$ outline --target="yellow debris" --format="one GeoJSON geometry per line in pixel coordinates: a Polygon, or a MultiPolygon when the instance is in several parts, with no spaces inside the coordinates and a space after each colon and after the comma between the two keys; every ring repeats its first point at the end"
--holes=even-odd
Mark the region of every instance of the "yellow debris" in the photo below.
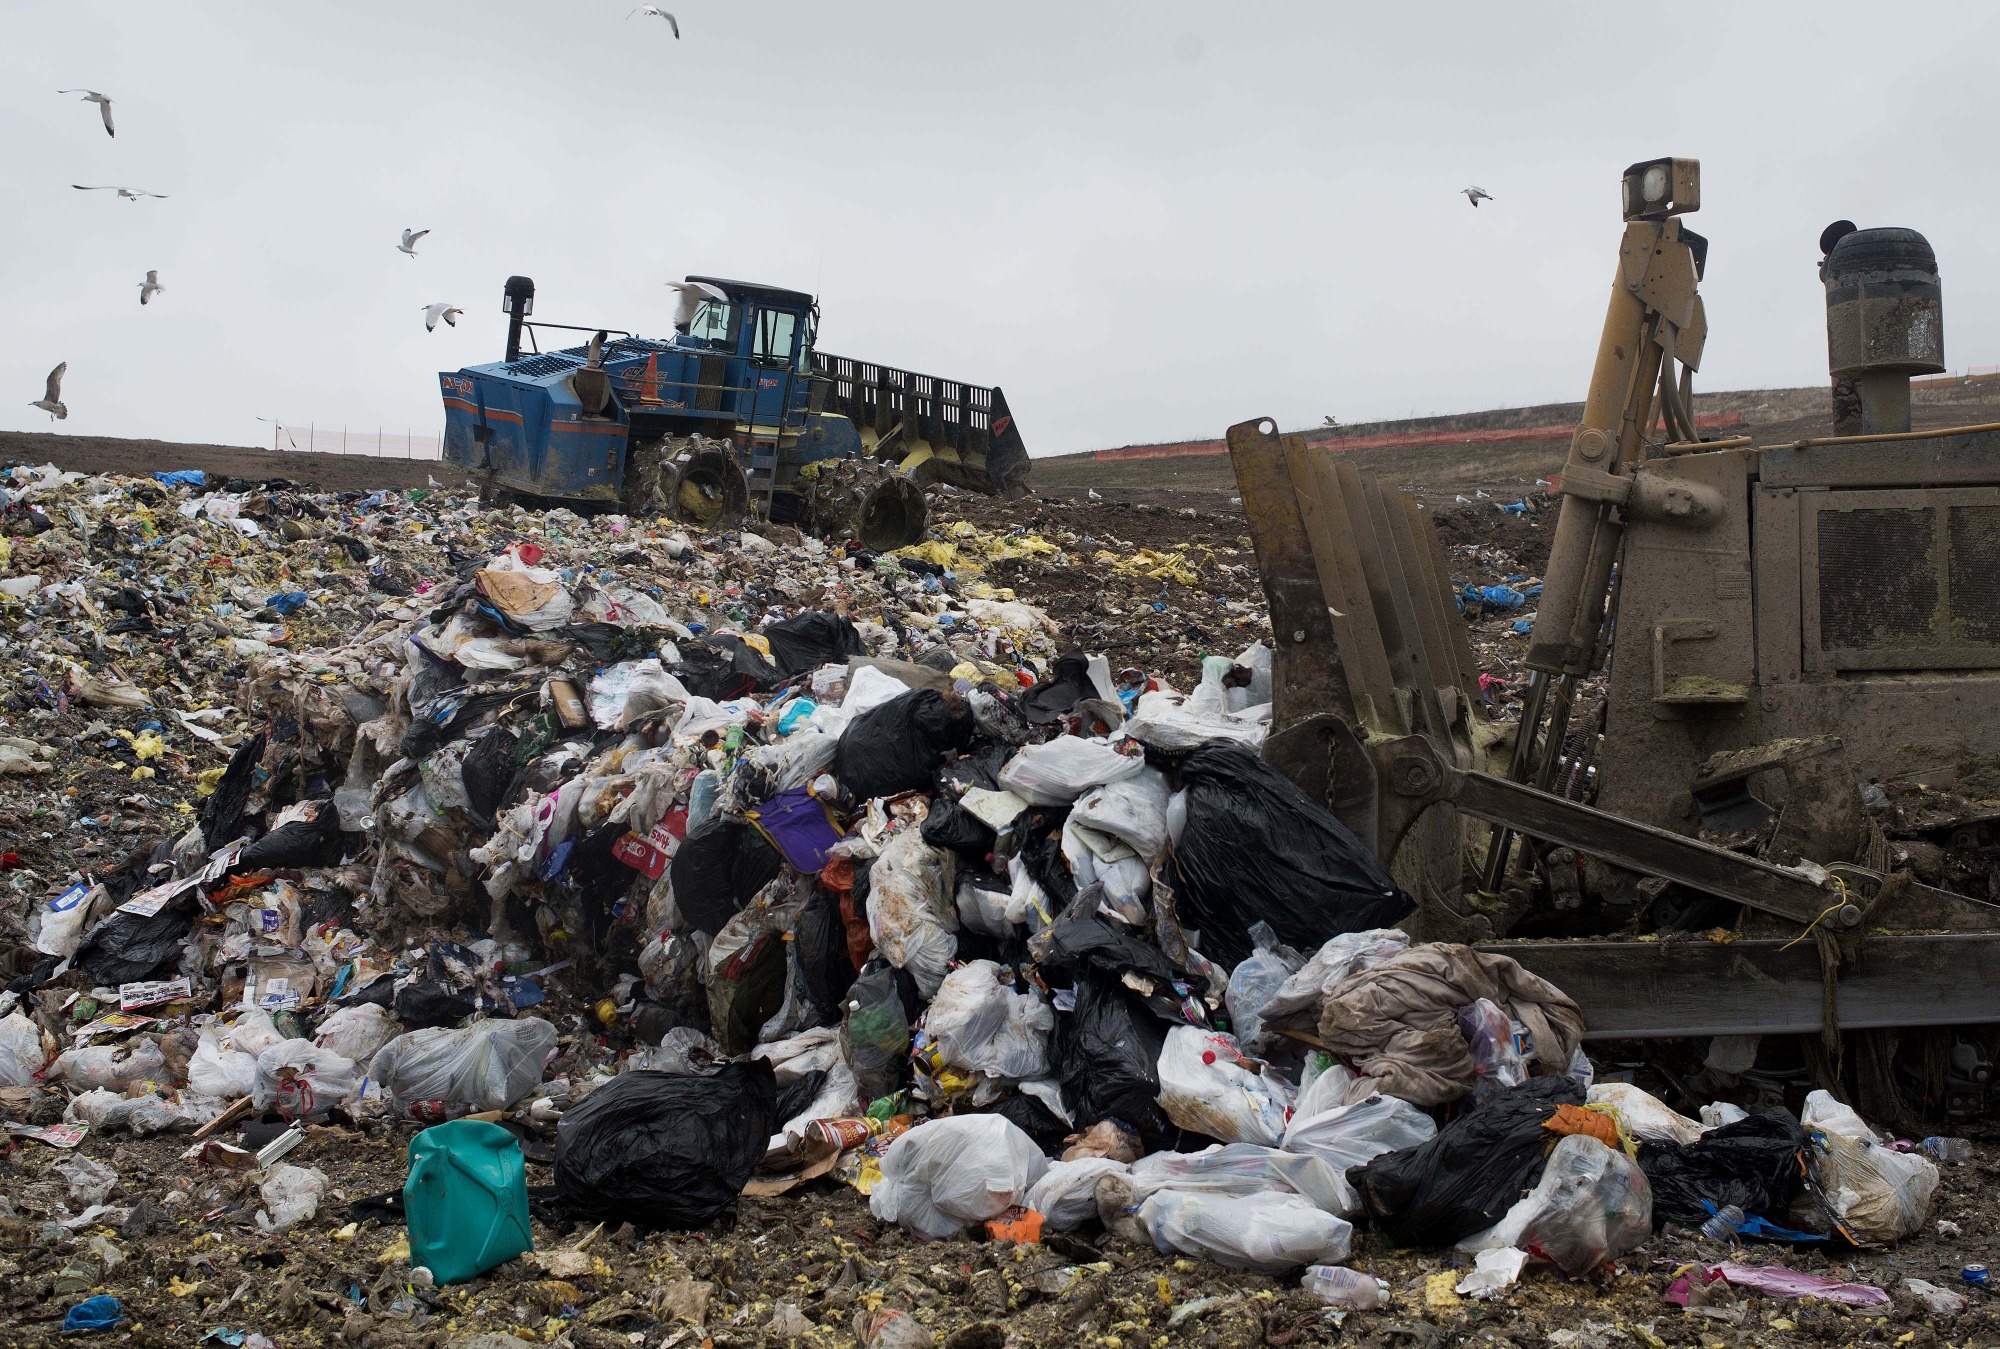
{"type": "Polygon", "coordinates": [[[1459,1277],[1458,1272],[1448,1270],[1428,1275],[1424,1287],[1424,1306],[1427,1311],[1445,1311],[1462,1307],[1464,1301],[1454,1289],[1459,1277]]]}
{"type": "Polygon", "coordinates": [[[213,794],[227,769],[219,767],[205,770],[197,775],[195,791],[198,797],[206,797],[213,794]]]}
{"type": "Polygon", "coordinates": [[[931,565],[952,569],[958,565],[958,550],[956,546],[939,540],[927,540],[896,550],[894,556],[922,561],[931,565]]]}

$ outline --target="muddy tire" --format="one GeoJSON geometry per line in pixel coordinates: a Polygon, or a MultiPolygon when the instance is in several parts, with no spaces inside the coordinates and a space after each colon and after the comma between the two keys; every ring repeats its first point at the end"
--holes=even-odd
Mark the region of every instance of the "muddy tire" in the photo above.
{"type": "Polygon", "coordinates": [[[807,514],[812,529],[833,541],[852,537],[874,552],[890,551],[920,541],[927,523],[927,504],[921,486],[889,465],[870,460],[852,459],[825,462],[809,490],[807,514]]]}
{"type": "Polygon", "coordinates": [[[626,480],[622,497],[627,511],[636,516],[668,518],[707,528],[731,528],[750,512],[749,482],[726,443],[695,436],[684,440],[669,438],[639,443],[628,452],[626,480]]]}

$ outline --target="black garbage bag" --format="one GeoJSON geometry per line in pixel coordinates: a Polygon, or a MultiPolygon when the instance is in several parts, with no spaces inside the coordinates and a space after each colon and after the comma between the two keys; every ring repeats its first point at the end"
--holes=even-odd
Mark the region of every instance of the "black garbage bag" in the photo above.
{"type": "Polygon", "coordinates": [[[1749,1214],[1782,1224],[1805,1174],[1809,1158],[1807,1134],[1800,1122],[1781,1108],[1770,1107],[1753,1112],[1739,1121],[1709,1130],[1694,1144],[1644,1141],[1640,1146],[1638,1161],[1652,1188],[1655,1228],[1670,1222],[1697,1227],[1712,1214],[1702,1201],[1711,1201],[1717,1209],[1733,1203],[1749,1214]]]}
{"type": "Polygon", "coordinates": [[[781,1125],[807,1110],[817,1098],[828,1077],[828,1070],[821,1069],[791,1079],[778,1085],[776,1101],[776,1119],[781,1125]]]}
{"type": "Polygon", "coordinates": [[[707,1076],[648,1071],[622,1073],[564,1114],[557,1128],[555,1187],[558,1202],[584,1216],[651,1229],[692,1229],[732,1210],[780,1122],[773,1069],[767,1061],[728,1064],[707,1076]]]}
{"type": "Polygon", "coordinates": [[[1058,911],[1069,909],[1077,893],[1074,877],[1061,850],[1061,839],[1069,808],[1032,807],[1014,821],[1015,833],[1019,839],[1018,852],[1028,873],[1050,898],[1058,911]]]}
{"type": "Polygon", "coordinates": [[[1408,1149],[1383,1154],[1347,1172],[1372,1219],[1397,1245],[1426,1248],[1445,1247],[1493,1225],[1538,1181],[1547,1157],[1560,1136],[1542,1127],[1560,1104],[1584,1104],[1584,1091],[1574,1080],[1564,1077],[1539,1077],[1502,1093],[1446,1126],[1432,1140],[1408,1149]]]}
{"type": "Polygon", "coordinates": [[[330,799],[300,803],[300,816],[279,826],[247,846],[231,867],[231,872],[240,875],[262,870],[301,868],[338,860],[340,827],[338,813],[330,799]]]}
{"type": "Polygon", "coordinates": [[[1100,696],[1096,686],[1088,677],[1088,658],[1082,651],[1072,651],[1059,656],[1048,677],[1028,690],[1020,700],[1020,709],[1030,723],[1040,725],[1050,724],[1075,709],[1079,701],[1100,696]]]}
{"type": "Polygon", "coordinates": [[[783,864],[782,858],[751,824],[741,820],[713,814],[683,840],[670,865],[670,880],[675,901],[684,917],[698,930],[712,938],[754,895],[779,874],[783,864]]]}
{"type": "Polygon", "coordinates": [[[995,846],[996,835],[993,829],[961,806],[957,801],[942,792],[932,803],[928,814],[921,827],[921,837],[932,846],[952,851],[967,863],[983,867],[995,846]]]}
{"type": "Polygon", "coordinates": [[[1073,904],[1048,928],[1029,940],[1029,948],[1041,970],[1061,982],[1077,982],[1087,975],[1138,992],[1135,983],[1152,989],[1140,995],[1141,1001],[1156,1016],[1170,1024],[1205,1024],[1205,1020],[1189,1021],[1189,1012],[1199,1014],[1199,997],[1207,990],[1207,980],[1174,964],[1156,946],[1094,912],[1094,906],[1073,904]]]}
{"type": "Polygon", "coordinates": [[[1086,970],[1075,979],[1075,1008],[1069,1013],[1057,1012],[1049,1047],[1051,1064],[1060,1083],[1063,1100],[1078,1130],[1110,1117],[1136,1127],[1152,1151],[1168,1144],[1174,1129],[1157,1104],[1160,1087],[1157,1067],[1167,1028],[1147,1010],[1143,1002],[1114,979],[1086,970]]]}
{"type": "Polygon", "coordinates": [[[844,1001],[857,975],[847,948],[847,930],[835,896],[817,889],[804,905],[794,931],[794,947],[803,983],[817,1013],[814,1024],[825,1025],[839,1021],[844,1001]]]}
{"type": "Polygon", "coordinates": [[[1231,968],[1252,954],[1248,929],[1259,920],[1269,923],[1283,943],[1311,952],[1340,934],[1394,926],[1416,908],[1413,900],[1391,877],[1387,869],[1341,822],[1245,746],[1210,741],[1189,753],[1180,764],[1187,810],[1185,830],[1174,849],[1179,917],[1185,927],[1199,932],[1202,953],[1231,968]]]}
{"type": "Polygon", "coordinates": [[[1021,1092],[1011,1092],[985,1112],[1001,1115],[1026,1133],[1043,1152],[1050,1156],[1058,1156],[1064,1148],[1066,1138],[1073,1132],[1066,1123],[1037,1098],[1021,1092]]]}
{"type": "Polygon", "coordinates": [[[848,658],[868,653],[852,621],[828,610],[802,613],[766,626],[761,632],[769,643],[777,669],[787,679],[827,664],[844,663],[848,658]]]}
{"type": "Polygon", "coordinates": [[[260,733],[242,744],[234,753],[215,789],[203,804],[199,817],[204,839],[212,850],[240,837],[243,832],[245,804],[253,783],[254,772],[266,749],[266,735],[260,733]]]}
{"type": "Polygon", "coordinates": [[[835,775],[858,801],[929,788],[935,780],[943,753],[968,747],[976,732],[976,720],[960,698],[923,688],[905,693],[858,716],[844,728],[836,749],[835,775]]]}
{"type": "Polygon", "coordinates": [[[181,896],[150,917],[116,910],[97,922],[84,936],[74,958],[73,966],[86,974],[93,985],[115,987],[122,983],[146,980],[179,965],[183,944],[196,918],[197,907],[191,896],[181,896]]]}
{"type": "Polygon", "coordinates": [[[505,727],[495,724],[478,737],[467,752],[461,766],[461,775],[468,801],[468,814],[482,827],[492,829],[515,773],[515,751],[519,736],[505,727]]]}

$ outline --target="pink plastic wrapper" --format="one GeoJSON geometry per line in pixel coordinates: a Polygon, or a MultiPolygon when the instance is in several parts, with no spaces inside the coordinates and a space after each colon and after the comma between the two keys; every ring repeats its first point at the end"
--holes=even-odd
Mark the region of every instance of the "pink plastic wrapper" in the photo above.
{"type": "Polygon", "coordinates": [[[1871,1285],[1845,1282],[1776,1265],[1756,1266],[1729,1261],[1708,1269],[1699,1266],[1690,1274],[1676,1279],[1664,1296],[1666,1301],[1682,1307],[1688,1304],[1692,1278],[1700,1278],[1705,1285],[1718,1281],[1780,1297],[1792,1298],[1810,1296],[1856,1308],[1885,1305],[1891,1301],[1890,1295],[1882,1289],[1871,1285]]]}

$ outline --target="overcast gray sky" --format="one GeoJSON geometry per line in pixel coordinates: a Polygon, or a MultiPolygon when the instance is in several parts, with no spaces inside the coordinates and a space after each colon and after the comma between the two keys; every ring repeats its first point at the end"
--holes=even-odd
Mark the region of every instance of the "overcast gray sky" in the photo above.
{"type": "Polygon", "coordinates": [[[1950,363],[2000,364],[2000,260],[1992,257],[1995,9],[1991,5],[1326,3],[733,3],[675,0],[683,41],[621,0],[336,0],[5,0],[0,5],[0,428],[51,429],[30,403],[56,360],[70,362],[65,432],[252,443],[269,439],[254,417],[435,432],[441,420],[434,372],[499,357],[501,281],[518,271],[538,281],[537,317],[665,333],[673,297],[660,283],[692,271],[819,291],[826,350],[1004,388],[1030,447],[1039,454],[1216,433],[1253,414],[1315,424],[1581,397],[1615,257],[1618,172],[1630,161],[1675,153],[1703,160],[1711,338],[1698,388],[1818,383],[1826,362],[1814,239],[1832,218],[1921,228],[1941,254],[1950,363]],[[76,84],[111,94],[120,132],[107,139],[93,107],[54,91],[76,84]],[[457,330],[423,331],[420,308],[440,299],[467,310],[457,330]],[[171,195],[131,204],[71,183],[120,183],[171,195]],[[394,249],[404,226],[433,229],[414,262],[394,249]],[[151,267],[169,289],[143,310],[136,286],[151,267]],[[1497,198],[1474,211],[1457,192],[1471,183],[1497,198]]]}

